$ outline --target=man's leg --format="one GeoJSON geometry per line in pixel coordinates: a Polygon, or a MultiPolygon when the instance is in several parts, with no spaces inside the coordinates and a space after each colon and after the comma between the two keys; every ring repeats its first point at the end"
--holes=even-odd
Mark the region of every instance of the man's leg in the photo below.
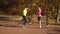
{"type": "Polygon", "coordinates": [[[25,28],[26,22],[26,18],[27,17],[23,16],[23,28],[25,28]]]}

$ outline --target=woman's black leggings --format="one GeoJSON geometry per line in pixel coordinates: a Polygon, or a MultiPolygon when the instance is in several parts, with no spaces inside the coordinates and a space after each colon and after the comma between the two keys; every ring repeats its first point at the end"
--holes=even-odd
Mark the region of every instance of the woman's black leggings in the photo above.
{"type": "Polygon", "coordinates": [[[41,17],[38,16],[38,24],[40,24],[41,17]]]}

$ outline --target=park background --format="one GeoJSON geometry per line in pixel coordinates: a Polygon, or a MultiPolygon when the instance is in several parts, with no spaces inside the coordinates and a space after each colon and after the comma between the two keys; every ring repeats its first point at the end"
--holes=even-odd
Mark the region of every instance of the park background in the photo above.
{"type": "MultiPolygon", "coordinates": [[[[19,20],[18,16],[22,16],[22,12],[25,7],[31,8],[30,9],[29,11],[28,9],[28,13],[27,16],[29,16],[31,14],[33,18],[34,21],[37,22],[37,12],[36,14],[37,10],[37,8],[40,4],[42,6],[40,7],[42,11],[42,23],[46,23],[46,9],[48,9],[48,22],[51,24],[58,24],[56,23],[60,24],[60,0],[0,0],[0,13],[1,17],[3,14],[3,18],[5,15],[10,16],[15,16],[15,18],[10,17],[12,18],[9,19],[13,20],[11,19],[17,20],[18,19],[19,20]],[[17,16],[17,17],[16,18],[16,16],[17,16]],[[58,21],[57,22],[57,20],[58,20],[58,21]]],[[[27,19],[28,19],[29,18],[27,18],[27,19]]]]}

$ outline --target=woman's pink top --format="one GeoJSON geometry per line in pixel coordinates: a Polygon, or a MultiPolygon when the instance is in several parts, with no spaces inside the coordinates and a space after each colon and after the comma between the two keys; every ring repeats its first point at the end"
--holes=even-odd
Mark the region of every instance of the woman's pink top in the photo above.
{"type": "Polygon", "coordinates": [[[39,7],[37,12],[39,17],[41,17],[41,9],[39,7]]]}

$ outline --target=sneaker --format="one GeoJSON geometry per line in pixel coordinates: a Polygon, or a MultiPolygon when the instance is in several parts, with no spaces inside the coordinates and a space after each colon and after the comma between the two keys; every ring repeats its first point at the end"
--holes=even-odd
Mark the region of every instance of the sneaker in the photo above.
{"type": "Polygon", "coordinates": [[[47,25],[48,28],[50,25],[47,25]]]}
{"type": "Polygon", "coordinates": [[[24,25],[23,28],[26,28],[24,25]]]}
{"type": "Polygon", "coordinates": [[[31,25],[33,23],[28,23],[31,25]]]}
{"type": "Polygon", "coordinates": [[[41,28],[42,28],[42,26],[38,26],[41,28]]]}

